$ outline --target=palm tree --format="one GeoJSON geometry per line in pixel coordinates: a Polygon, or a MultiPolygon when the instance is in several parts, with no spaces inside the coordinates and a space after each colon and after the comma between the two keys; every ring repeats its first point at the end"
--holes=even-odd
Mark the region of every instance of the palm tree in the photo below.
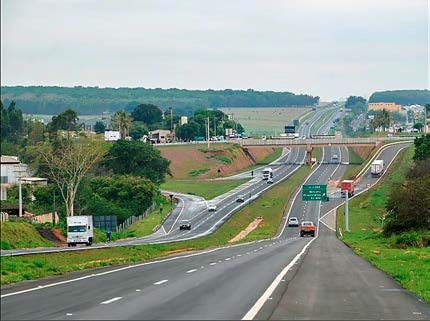
{"type": "Polygon", "coordinates": [[[112,118],[112,123],[114,127],[115,128],[119,130],[121,139],[125,139],[128,134],[128,130],[132,122],[132,118],[130,114],[122,110],[121,111],[117,111],[113,117],[112,118]]]}

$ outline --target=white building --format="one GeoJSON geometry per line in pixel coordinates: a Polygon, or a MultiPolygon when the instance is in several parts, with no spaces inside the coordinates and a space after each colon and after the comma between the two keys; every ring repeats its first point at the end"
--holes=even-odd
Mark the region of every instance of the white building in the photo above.
{"type": "Polygon", "coordinates": [[[181,116],[180,121],[180,125],[183,125],[188,123],[188,117],[186,116],[181,116]]]}
{"type": "Polygon", "coordinates": [[[116,141],[120,139],[120,132],[118,131],[105,131],[104,133],[104,137],[105,141],[116,141]]]}
{"type": "Polygon", "coordinates": [[[1,187],[0,200],[7,200],[7,188],[14,185],[17,185],[19,181],[19,178],[27,177],[30,176],[28,172],[28,166],[20,162],[16,156],[1,156],[1,179],[0,183],[1,187]]]}

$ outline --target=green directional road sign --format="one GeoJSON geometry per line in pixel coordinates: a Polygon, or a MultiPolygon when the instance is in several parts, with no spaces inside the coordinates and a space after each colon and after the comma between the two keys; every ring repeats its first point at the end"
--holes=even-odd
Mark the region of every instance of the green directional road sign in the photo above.
{"type": "Polygon", "coordinates": [[[326,201],[327,199],[327,185],[303,185],[302,190],[302,197],[303,201],[326,201]]]}

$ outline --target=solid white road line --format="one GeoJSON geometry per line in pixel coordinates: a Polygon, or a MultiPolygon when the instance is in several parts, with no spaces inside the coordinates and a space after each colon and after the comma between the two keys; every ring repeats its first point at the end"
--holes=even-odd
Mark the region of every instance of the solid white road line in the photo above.
{"type": "Polygon", "coordinates": [[[196,269],[192,269],[190,270],[189,270],[185,273],[192,273],[198,270],[196,269]]]}
{"type": "Polygon", "coordinates": [[[252,307],[244,316],[241,320],[252,320],[260,310],[261,308],[270,297],[285,275],[298,260],[303,254],[309,246],[316,238],[314,238],[306,244],[303,248],[301,252],[297,254],[294,258],[279,274],[263,294],[252,307]]]}
{"type": "Polygon", "coordinates": [[[123,298],[121,297],[115,297],[113,298],[102,302],[99,304],[109,304],[111,303],[119,300],[123,298]]]}
{"type": "Polygon", "coordinates": [[[181,216],[185,206],[185,203],[181,197],[178,197],[182,203],[182,207],[180,212],[173,224],[171,228],[167,234],[171,234],[170,233],[176,225],[177,222],[180,216],[181,216]]]}
{"type": "Polygon", "coordinates": [[[154,283],[154,285],[160,285],[169,281],[166,279],[164,280],[162,280],[154,283]]]}

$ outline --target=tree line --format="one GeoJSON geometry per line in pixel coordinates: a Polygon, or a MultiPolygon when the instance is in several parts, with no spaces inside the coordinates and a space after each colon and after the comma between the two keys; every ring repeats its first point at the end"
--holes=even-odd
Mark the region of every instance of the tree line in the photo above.
{"type": "Polygon", "coordinates": [[[424,105],[430,103],[430,90],[395,90],[393,91],[382,91],[373,93],[369,98],[369,103],[384,102],[393,102],[397,104],[404,105],[410,105],[415,104],[424,105]]]}
{"type": "Polygon", "coordinates": [[[316,105],[319,101],[319,97],[305,94],[296,95],[290,92],[256,91],[251,89],[245,90],[234,90],[230,89],[220,90],[199,90],[173,89],[123,88],[73,87],[42,86],[1,86],[1,98],[7,105],[13,100],[20,105],[25,113],[44,114],[57,114],[73,106],[74,110],[80,115],[100,114],[106,111],[113,112],[123,109],[128,112],[132,111],[134,107],[142,102],[159,106],[165,111],[170,107],[174,108],[178,114],[191,116],[197,108],[240,107],[302,107],[316,105]]]}

